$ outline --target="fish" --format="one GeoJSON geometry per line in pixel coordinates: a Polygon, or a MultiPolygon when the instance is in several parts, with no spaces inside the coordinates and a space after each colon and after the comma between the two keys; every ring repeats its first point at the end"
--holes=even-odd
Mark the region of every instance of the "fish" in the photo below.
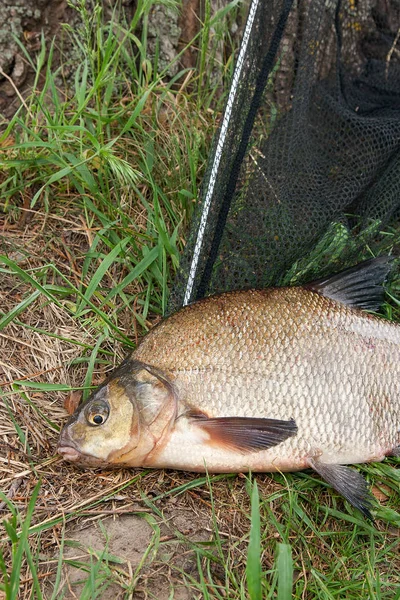
{"type": "Polygon", "coordinates": [[[198,472],[286,472],[311,468],[368,518],[372,519],[373,498],[365,478],[349,465],[383,460],[388,455],[400,456],[400,325],[370,313],[379,309],[384,291],[383,284],[391,268],[391,258],[386,256],[371,259],[333,276],[300,286],[233,291],[207,297],[184,307],[163,320],[145,335],[134,352],[78,407],[62,428],[57,451],[66,460],[85,467],[128,467],[167,468],[198,472]]]}

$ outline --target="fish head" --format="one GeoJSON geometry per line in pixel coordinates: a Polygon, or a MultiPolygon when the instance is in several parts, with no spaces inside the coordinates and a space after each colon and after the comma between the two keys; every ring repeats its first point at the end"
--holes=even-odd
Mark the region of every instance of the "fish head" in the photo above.
{"type": "Polygon", "coordinates": [[[143,466],[148,455],[154,451],[168,434],[176,415],[176,396],[173,385],[160,371],[153,367],[128,359],[85,401],[81,403],[62,429],[57,450],[65,460],[84,466],[100,467],[119,466],[143,466]]]}

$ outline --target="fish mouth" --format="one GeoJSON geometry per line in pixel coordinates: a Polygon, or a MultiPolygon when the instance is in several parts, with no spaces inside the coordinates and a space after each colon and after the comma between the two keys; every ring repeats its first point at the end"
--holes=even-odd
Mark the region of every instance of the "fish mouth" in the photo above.
{"type": "Polygon", "coordinates": [[[73,463],[78,466],[93,468],[107,466],[107,463],[102,459],[81,452],[70,438],[67,431],[63,429],[56,450],[56,451],[65,461],[73,463]]]}
{"type": "Polygon", "coordinates": [[[61,455],[64,460],[71,462],[75,462],[82,458],[82,454],[77,450],[71,446],[59,446],[57,449],[57,453],[61,455]]]}
{"type": "Polygon", "coordinates": [[[64,427],[61,432],[56,451],[65,460],[71,462],[76,462],[82,459],[82,454],[76,447],[74,443],[70,438],[67,427],[64,427]]]}
{"type": "Polygon", "coordinates": [[[57,448],[57,453],[66,461],[74,463],[78,466],[93,468],[103,467],[110,468],[106,461],[102,459],[87,455],[79,451],[72,446],[68,445],[59,445],[57,448]]]}

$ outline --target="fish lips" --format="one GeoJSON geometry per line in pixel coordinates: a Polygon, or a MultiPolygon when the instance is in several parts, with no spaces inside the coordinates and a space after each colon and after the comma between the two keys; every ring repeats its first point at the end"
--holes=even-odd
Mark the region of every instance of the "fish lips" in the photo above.
{"type": "Polygon", "coordinates": [[[63,458],[65,460],[69,462],[74,462],[78,460],[81,455],[81,453],[71,446],[62,446],[58,445],[57,450],[58,454],[60,454],[63,458]]]}
{"type": "Polygon", "coordinates": [[[67,428],[65,426],[60,436],[56,451],[66,461],[75,463],[80,466],[91,467],[97,467],[105,465],[105,461],[85,454],[76,448],[75,444],[69,437],[67,428]]]}

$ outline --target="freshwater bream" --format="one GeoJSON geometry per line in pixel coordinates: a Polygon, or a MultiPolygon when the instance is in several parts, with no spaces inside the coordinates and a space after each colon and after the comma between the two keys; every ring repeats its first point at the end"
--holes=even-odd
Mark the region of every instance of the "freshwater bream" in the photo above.
{"type": "Polygon", "coordinates": [[[142,341],[137,349],[71,416],[61,434],[58,451],[67,460],[90,466],[118,465],[136,467],[173,468],[194,471],[222,472],[293,471],[311,467],[369,517],[370,497],[365,480],[357,471],[342,465],[382,460],[387,454],[398,454],[400,447],[400,326],[360,310],[378,308],[381,299],[382,283],[390,268],[389,258],[380,256],[326,280],[300,287],[230,292],[206,298],[182,309],[156,326],[142,341]]]}

